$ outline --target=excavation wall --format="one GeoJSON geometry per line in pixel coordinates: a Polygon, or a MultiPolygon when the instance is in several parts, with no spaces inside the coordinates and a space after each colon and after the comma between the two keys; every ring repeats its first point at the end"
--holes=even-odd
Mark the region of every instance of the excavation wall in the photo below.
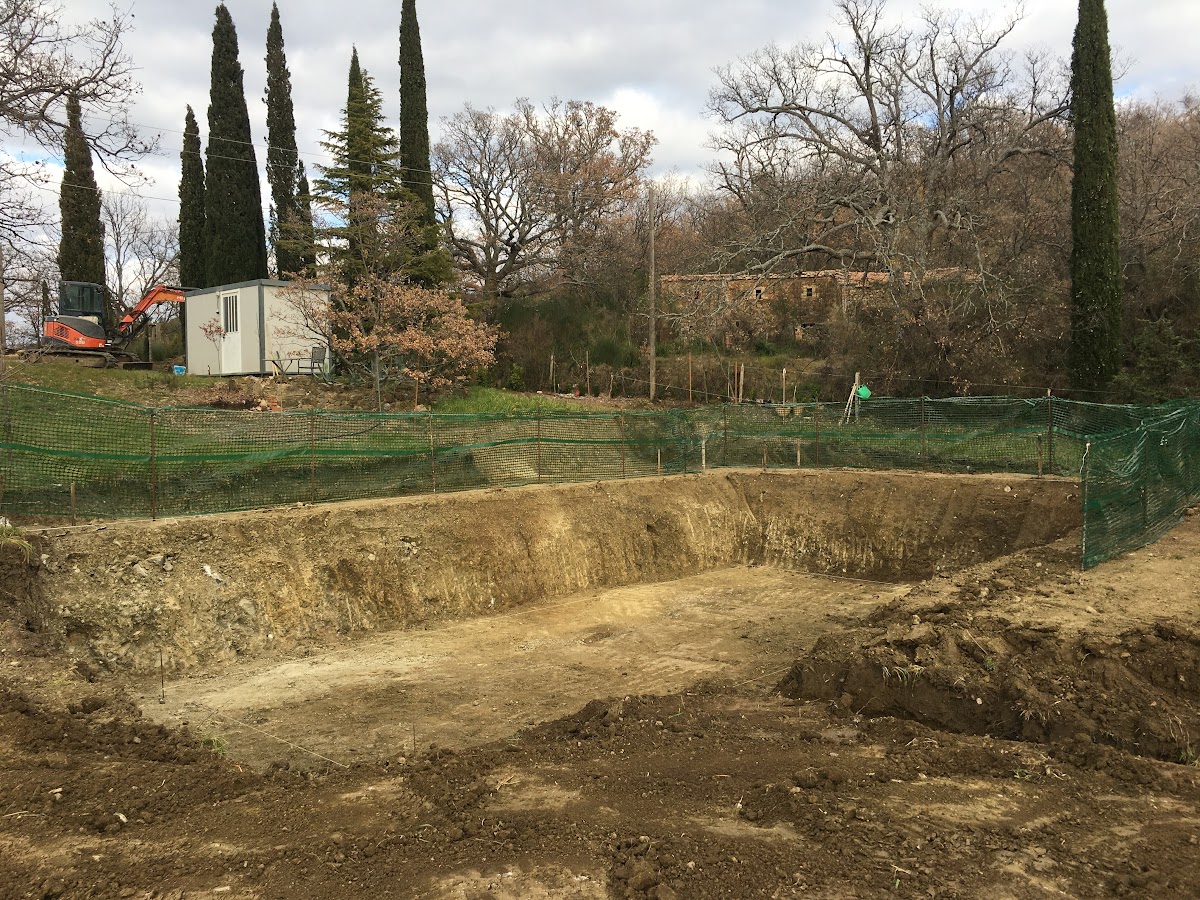
{"type": "Polygon", "coordinates": [[[370,630],[486,614],[593,588],[666,580],[749,563],[884,580],[913,580],[1059,538],[1080,525],[1078,486],[1062,480],[990,476],[965,477],[823,470],[780,473],[725,471],[703,475],[506,490],[264,511],[158,522],[138,521],[75,529],[49,529],[37,537],[38,589],[20,613],[79,656],[81,665],[140,672],[157,671],[161,654],[169,672],[249,654],[294,652],[370,630]]]}

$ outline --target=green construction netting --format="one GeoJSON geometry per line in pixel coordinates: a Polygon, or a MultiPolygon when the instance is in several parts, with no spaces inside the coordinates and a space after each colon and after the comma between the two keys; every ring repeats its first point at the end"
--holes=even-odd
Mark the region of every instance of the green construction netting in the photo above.
{"type": "Polygon", "coordinates": [[[0,385],[0,514],[37,518],[178,516],[314,502],[397,496],[479,488],[696,472],[711,467],[911,469],[954,473],[1013,472],[1083,479],[1085,567],[1157,539],[1199,498],[1200,404],[1183,402],[1153,407],[1109,406],[1050,398],[873,399],[843,404],[737,405],[666,411],[465,415],[226,411],[206,408],[150,408],[12,383],[0,385]]]}

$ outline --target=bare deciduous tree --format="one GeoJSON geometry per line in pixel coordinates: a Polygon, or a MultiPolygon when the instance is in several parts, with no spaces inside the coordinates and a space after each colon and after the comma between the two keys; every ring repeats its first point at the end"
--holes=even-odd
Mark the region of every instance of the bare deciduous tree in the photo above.
{"type": "Polygon", "coordinates": [[[616,112],[592,103],[556,100],[540,110],[527,100],[518,100],[511,114],[467,107],[444,122],[443,140],[434,148],[433,164],[440,216],[459,266],[477,292],[492,300],[537,291],[550,274],[570,280],[578,273],[577,263],[606,218],[635,198],[655,140],[652,134],[636,129],[618,130],[616,112]]]}
{"type": "Polygon", "coordinates": [[[1066,109],[1062,78],[1049,76],[1047,62],[1035,55],[1026,57],[1020,74],[1001,46],[1018,21],[1016,15],[996,26],[985,20],[929,9],[915,30],[888,22],[885,0],[839,0],[837,7],[842,34],[788,49],[771,45],[718,72],[719,83],[710,96],[710,109],[724,125],[713,144],[725,156],[715,169],[721,188],[737,201],[743,220],[726,249],[728,256],[762,271],[800,264],[809,255],[851,266],[916,271],[926,266],[937,242],[952,242],[981,226],[980,187],[1013,161],[1029,154],[1058,152],[1062,130],[1051,127],[1066,109]]]}
{"type": "MultiPolygon", "coordinates": [[[[102,197],[101,216],[105,229],[107,276],[107,286],[118,306],[123,312],[128,312],[150,288],[157,284],[177,282],[178,236],[173,222],[151,216],[143,200],[127,193],[107,192],[102,197]]],[[[174,304],[167,304],[168,312],[174,311],[174,304]]]]}

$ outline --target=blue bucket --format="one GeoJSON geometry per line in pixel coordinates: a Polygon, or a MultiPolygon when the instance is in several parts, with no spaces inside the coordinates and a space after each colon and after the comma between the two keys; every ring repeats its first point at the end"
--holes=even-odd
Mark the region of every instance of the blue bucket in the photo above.
{"type": "Polygon", "coordinates": [[[178,375],[184,375],[186,372],[186,366],[180,365],[173,365],[173,374],[178,375]]]}

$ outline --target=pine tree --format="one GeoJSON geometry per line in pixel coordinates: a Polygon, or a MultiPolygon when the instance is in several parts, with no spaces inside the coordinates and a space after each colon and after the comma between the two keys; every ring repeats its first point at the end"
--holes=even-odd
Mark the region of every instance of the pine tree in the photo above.
{"type": "Polygon", "coordinates": [[[394,132],[383,123],[382,97],[368,73],[361,68],[357,52],[354,48],[349,69],[347,102],[343,112],[343,127],[341,131],[327,133],[322,145],[333,161],[331,165],[318,167],[322,176],[314,183],[314,198],[330,212],[335,223],[324,230],[324,242],[339,278],[350,285],[371,266],[374,238],[386,205],[402,202],[405,196],[398,164],[398,150],[394,132]]]}
{"type": "Polygon", "coordinates": [[[1071,340],[1069,365],[1073,387],[1084,390],[1103,390],[1120,365],[1121,344],[1122,284],[1119,257],[1119,220],[1117,190],[1117,142],[1107,18],[1103,0],[1080,0],[1078,21],[1073,44],[1071,87],[1073,98],[1070,118],[1075,132],[1072,195],[1072,247],[1070,265],[1072,284],[1071,340]]]}
{"type": "Polygon", "coordinates": [[[198,127],[194,112],[189,104],[186,113],[183,146],[181,153],[181,178],[179,186],[179,270],[180,282],[183,287],[196,288],[209,286],[207,271],[207,246],[205,224],[205,194],[204,171],[198,127]]]}
{"type": "MultiPolygon", "coordinates": [[[[57,260],[62,280],[105,284],[105,233],[101,217],[101,196],[95,177],[91,153],[82,126],[81,106],[77,97],[71,94],[67,100],[67,126],[64,137],[64,170],[60,193],[61,236],[57,260]]],[[[112,311],[108,310],[108,325],[113,322],[112,311]]]]}
{"type": "Polygon", "coordinates": [[[267,277],[267,260],[260,185],[243,86],[243,72],[239,62],[236,29],[227,8],[222,4],[217,7],[213,38],[205,199],[208,285],[213,286],[267,277]]]}
{"type": "Polygon", "coordinates": [[[297,155],[296,132],[289,71],[287,67],[283,36],[277,4],[273,4],[267,39],[266,69],[267,73],[266,95],[268,143],[266,169],[272,199],[269,238],[275,257],[275,270],[278,277],[301,271],[302,264],[295,250],[295,242],[287,238],[289,229],[294,227],[299,215],[297,204],[297,155]]]}
{"type": "Polygon", "coordinates": [[[426,81],[420,35],[414,0],[403,0],[401,17],[399,62],[401,71],[401,99],[399,149],[404,184],[422,203],[422,220],[427,227],[435,223],[430,154],[426,81]]]}

